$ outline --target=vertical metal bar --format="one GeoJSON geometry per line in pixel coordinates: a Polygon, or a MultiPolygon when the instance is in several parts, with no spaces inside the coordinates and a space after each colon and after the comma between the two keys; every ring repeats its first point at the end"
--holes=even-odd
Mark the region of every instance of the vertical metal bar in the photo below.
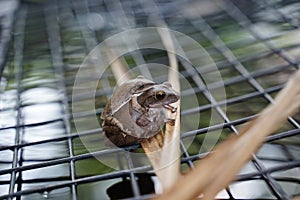
{"type": "MultiPolygon", "coordinates": [[[[137,199],[138,200],[141,194],[140,195],[140,190],[138,185],[137,182],[136,178],[134,174],[134,172],[130,171],[130,179],[133,192],[135,199],[137,199]]],[[[126,159],[128,164],[128,166],[130,170],[134,168],[132,160],[129,152],[126,151],[125,154],[126,159]]]]}
{"type": "MultiPolygon", "coordinates": [[[[52,2],[44,5],[45,20],[47,28],[48,40],[53,65],[55,72],[56,79],[58,80],[57,85],[59,90],[60,90],[64,97],[62,101],[63,121],[67,135],[71,135],[71,127],[69,119],[70,114],[68,110],[68,101],[66,85],[66,80],[64,70],[62,43],[60,35],[60,29],[57,18],[58,14],[58,10],[57,6],[58,2],[52,2]]],[[[75,163],[73,159],[70,159],[69,165],[71,180],[72,182],[76,180],[75,163]]],[[[68,149],[70,158],[74,157],[74,152],[73,148],[72,137],[68,137],[68,149]]],[[[75,200],[77,199],[77,188],[75,184],[72,184],[71,187],[72,199],[75,200]]]]}
{"type": "MultiPolygon", "coordinates": [[[[13,150],[13,155],[12,168],[16,168],[17,167],[20,160],[20,156],[22,156],[19,150],[18,146],[22,141],[23,128],[21,126],[23,122],[22,123],[21,102],[22,83],[23,71],[23,61],[24,39],[24,35],[26,22],[27,12],[27,7],[23,6],[20,10],[17,17],[15,28],[15,32],[14,39],[15,39],[14,46],[14,53],[15,51],[14,60],[14,66],[16,71],[15,76],[15,77],[17,84],[17,103],[16,110],[17,114],[16,127],[15,146],[13,150]]],[[[9,195],[12,195],[14,193],[17,175],[17,171],[12,171],[10,180],[9,189],[9,195]]],[[[21,185],[17,189],[21,190],[21,185]]],[[[19,172],[19,176],[21,177],[21,172],[19,172]]],[[[12,199],[10,196],[8,199],[12,199]]],[[[21,184],[23,183],[18,183],[21,184]]]]}
{"type": "MultiPolygon", "coordinates": [[[[93,50],[99,43],[96,37],[96,33],[94,31],[88,30],[85,21],[84,21],[88,15],[89,14],[90,14],[89,4],[87,0],[81,1],[76,0],[72,0],[72,6],[75,12],[75,16],[78,22],[79,27],[81,31],[81,33],[85,42],[86,47],[89,52],[93,50]]],[[[108,78],[104,76],[102,76],[99,81],[101,84],[102,88],[104,88],[108,90],[112,90],[108,78]]],[[[118,154],[118,158],[117,158],[120,170],[124,168],[124,163],[122,163],[122,159],[120,159],[120,154],[118,154]]],[[[97,65],[104,65],[101,63],[95,63],[95,67],[97,65]]],[[[106,94],[106,98],[109,99],[111,95],[106,94]]],[[[100,61],[102,60],[97,60],[100,61]]],[[[96,61],[91,61],[94,62],[96,61]]]]}

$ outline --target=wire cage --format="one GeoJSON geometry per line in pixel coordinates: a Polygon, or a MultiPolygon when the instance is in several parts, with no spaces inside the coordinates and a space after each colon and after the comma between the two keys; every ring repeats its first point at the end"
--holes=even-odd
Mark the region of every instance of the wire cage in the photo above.
{"type": "MultiPolygon", "coordinates": [[[[99,117],[116,84],[115,78],[108,67],[101,78],[92,73],[78,78],[79,69],[86,58],[93,49],[107,39],[115,35],[131,29],[157,26],[157,20],[170,29],[188,36],[198,43],[211,61],[198,66],[190,65],[183,57],[177,56],[181,80],[188,82],[182,88],[181,95],[182,103],[181,114],[182,118],[181,143],[181,170],[186,171],[210,152],[213,146],[233,133],[238,134],[238,128],[254,117],[267,105],[272,102],[277,92],[282,89],[292,73],[300,68],[300,2],[292,0],[286,1],[281,0],[261,1],[235,0],[213,1],[206,0],[192,1],[188,0],[163,1],[159,0],[143,1],[74,0],[48,1],[38,0],[10,1],[0,1],[0,87],[1,91],[0,102],[0,199],[148,199],[155,196],[157,192],[154,174],[151,170],[151,165],[143,160],[136,164],[131,152],[142,152],[140,144],[119,148],[108,148],[104,145],[101,126],[95,127],[89,123],[89,119],[99,117]],[[75,81],[86,83],[93,81],[97,81],[97,90],[92,94],[84,89],[78,93],[73,93],[75,81]],[[227,99],[222,99],[218,94],[223,88],[227,99]],[[76,120],[86,125],[79,130],[76,126],[76,120]],[[205,79],[219,73],[221,79],[205,79]],[[94,102],[91,108],[83,106],[92,99],[94,102]],[[192,95],[196,103],[188,103],[192,95]],[[209,140],[204,144],[205,136],[211,136],[209,140]],[[107,165],[105,161],[113,163],[114,167],[107,165]],[[214,115],[218,120],[210,122],[214,115]]],[[[280,130],[265,139],[265,143],[250,161],[237,176],[237,180],[218,194],[217,199],[289,199],[300,194],[300,112],[287,120],[280,130]]],[[[168,64],[168,57],[166,51],[150,48],[133,50],[123,55],[123,60],[134,73],[150,77],[158,83],[167,80],[167,74],[160,65],[135,68],[150,63],[168,64]]],[[[126,42],[133,43],[133,38],[122,38],[126,42]]],[[[193,53],[195,57],[203,56],[193,53]]]]}

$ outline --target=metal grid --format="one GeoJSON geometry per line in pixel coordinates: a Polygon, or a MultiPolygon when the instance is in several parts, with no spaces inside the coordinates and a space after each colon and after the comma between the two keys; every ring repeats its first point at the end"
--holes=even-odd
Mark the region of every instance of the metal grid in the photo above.
{"type": "MultiPolygon", "coordinates": [[[[199,95],[200,106],[182,110],[182,116],[192,116],[196,113],[210,114],[209,110],[214,109],[225,123],[210,125],[200,122],[198,129],[181,133],[182,169],[193,168],[195,162],[209,152],[199,152],[200,136],[222,129],[223,140],[231,132],[237,133],[237,128],[251,119],[269,103],[273,102],[274,95],[283,87],[290,73],[299,69],[299,58],[300,42],[299,38],[300,6],[296,1],[238,1],[230,0],[222,2],[201,1],[197,2],[183,1],[121,1],[64,1],[45,2],[23,1],[15,14],[12,40],[8,46],[7,42],[1,44],[1,62],[1,69],[5,68],[1,76],[1,116],[0,133],[3,140],[0,144],[0,199],[40,199],[44,198],[63,199],[83,199],[89,193],[101,190],[97,195],[104,199],[107,188],[118,182],[127,183],[133,199],[147,199],[154,194],[144,194],[140,172],[146,172],[152,170],[150,165],[134,167],[130,156],[119,149],[99,149],[96,144],[104,141],[95,141],[94,151],[86,152],[80,143],[79,137],[92,138],[102,133],[100,129],[88,129],[83,132],[76,132],[73,122],[74,118],[89,118],[93,112],[84,109],[79,113],[72,113],[70,103],[83,101],[87,98],[83,93],[72,100],[72,88],[79,65],[87,54],[99,43],[111,35],[130,28],[149,26],[154,26],[150,16],[156,15],[167,24],[169,28],[185,33],[200,42],[214,60],[223,77],[224,82],[215,82],[205,87],[197,82],[198,78],[214,72],[211,66],[191,66],[178,57],[182,75],[191,81],[194,88],[182,91],[182,98],[187,97],[192,91],[199,95]],[[93,157],[112,156],[120,159],[120,170],[110,170],[106,168],[88,168],[92,164],[102,167],[93,157]],[[224,85],[227,93],[227,101],[211,98],[210,92],[224,85]],[[85,20],[94,15],[101,23],[101,15],[105,19],[102,27],[95,27],[85,20]],[[184,139],[195,136],[193,149],[184,146],[184,139]],[[269,25],[272,29],[263,29],[269,25]],[[227,104],[227,113],[223,110],[227,104]],[[199,11],[202,16],[196,15],[199,11]]],[[[247,165],[247,169],[239,174],[237,182],[223,192],[220,198],[229,199],[251,199],[251,196],[238,192],[243,184],[250,188],[251,184],[264,188],[260,199],[288,199],[300,193],[299,182],[299,168],[300,164],[299,151],[300,118],[298,114],[289,119],[280,131],[266,138],[266,143],[247,165]],[[269,148],[272,153],[267,155],[264,150],[269,148]],[[286,188],[296,188],[291,191],[286,188]]],[[[152,62],[167,63],[167,57],[154,51],[136,51],[129,54],[132,59],[131,66],[152,62]]],[[[109,82],[112,77],[111,73],[106,80],[100,81],[104,89],[97,92],[95,97],[105,99],[111,95],[113,88],[109,82]]],[[[103,102],[98,102],[96,106],[98,114],[102,112],[103,102]]],[[[138,149],[139,145],[127,147],[128,151],[138,149]]],[[[144,68],[140,73],[147,76],[150,72],[144,68]]]]}

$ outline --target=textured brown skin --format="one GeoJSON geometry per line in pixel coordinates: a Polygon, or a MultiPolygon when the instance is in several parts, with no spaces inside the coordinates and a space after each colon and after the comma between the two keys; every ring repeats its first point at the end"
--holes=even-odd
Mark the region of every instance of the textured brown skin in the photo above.
{"type": "MultiPolygon", "coordinates": [[[[110,140],[110,142],[117,146],[121,147],[122,146],[131,145],[139,142],[141,139],[131,136],[124,132],[115,124],[114,119],[113,117],[107,117],[103,122],[102,126],[104,135],[110,140]]],[[[105,143],[109,144],[109,142],[107,142],[105,143]]]]}
{"type": "MultiPolygon", "coordinates": [[[[140,76],[138,78],[129,81],[120,86],[106,105],[102,113],[101,118],[103,121],[102,125],[103,133],[111,143],[117,146],[125,146],[134,144],[151,137],[157,134],[161,130],[161,125],[164,121],[160,113],[162,108],[173,110],[175,109],[168,104],[178,101],[179,97],[170,84],[166,82],[165,83],[156,85],[152,82],[140,76]],[[156,97],[157,92],[161,91],[166,95],[165,98],[160,99],[156,97]],[[140,94],[138,97],[134,94],[140,94]]],[[[174,124],[174,120],[167,120],[167,123],[174,124]]]]}
{"type": "Polygon", "coordinates": [[[110,108],[111,102],[111,98],[106,105],[103,111],[102,116],[106,116],[107,117],[103,118],[102,129],[103,127],[103,133],[109,141],[106,141],[107,146],[108,145],[112,145],[113,144],[120,147],[120,146],[131,145],[139,142],[139,139],[130,135],[129,135],[121,130],[116,122],[114,117],[110,116],[109,116],[111,112],[111,106],[110,108]],[[111,142],[112,144],[109,143],[111,142]]]}

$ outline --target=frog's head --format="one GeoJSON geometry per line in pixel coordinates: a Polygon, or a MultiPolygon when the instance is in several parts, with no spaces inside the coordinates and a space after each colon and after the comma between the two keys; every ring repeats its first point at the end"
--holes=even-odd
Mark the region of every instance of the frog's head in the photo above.
{"type": "Polygon", "coordinates": [[[164,107],[173,111],[173,106],[172,108],[169,104],[177,102],[180,98],[177,92],[174,90],[169,82],[165,82],[162,84],[158,84],[154,85],[150,88],[139,95],[137,99],[139,104],[144,107],[153,108],[159,108],[164,107]]]}

